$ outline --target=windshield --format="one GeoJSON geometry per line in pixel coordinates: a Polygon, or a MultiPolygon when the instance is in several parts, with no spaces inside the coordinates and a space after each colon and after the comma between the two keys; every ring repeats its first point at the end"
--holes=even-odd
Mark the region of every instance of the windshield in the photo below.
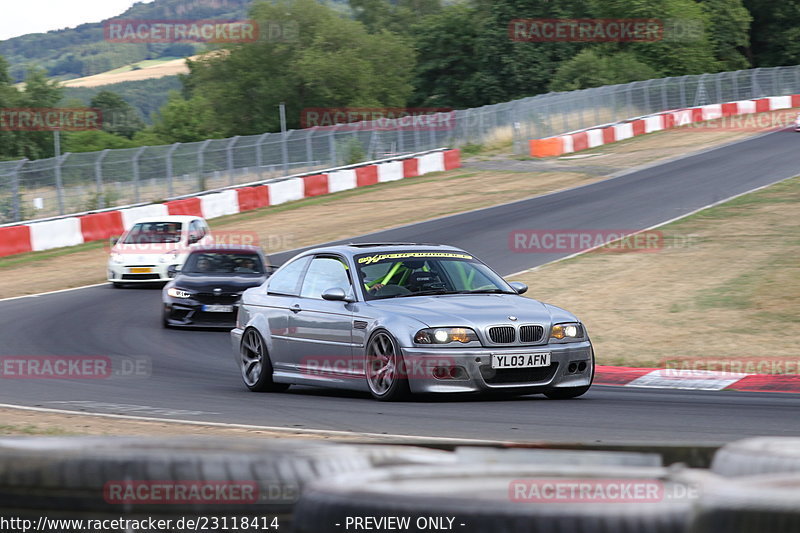
{"type": "Polygon", "coordinates": [[[165,243],[179,243],[181,239],[182,222],[145,222],[135,224],[128,233],[122,242],[125,244],[142,244],[165,243]]]}
{"type": "Polygon", "coordinates": [[[503,279],[488,267],[467,253],[461,252],[421,252],[410,252],[369,254],[355,256],[359,278],[364,287],[367,300],[438,294],[491,293],[515,293],[503,279]]]}
{"type": "Polygon", "coordinates": [[[194,274],[220,274],[243,275],[253,274],[260,275],[264,273],[264,265],[259,255],[255,253],[229,252],[203,252],[201,253],[192,253],[188,258],[182,270],[183,273],[194,274]]]}

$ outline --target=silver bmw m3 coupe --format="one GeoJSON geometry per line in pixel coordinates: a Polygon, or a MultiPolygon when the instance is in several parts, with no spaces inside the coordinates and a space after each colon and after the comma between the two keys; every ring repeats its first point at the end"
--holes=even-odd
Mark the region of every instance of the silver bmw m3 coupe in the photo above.
{"type": "Polygon", "coordinates": [[[412,244],[352,244],[307,250],[287,262],[261,286],[244,291],[235,326],[231,333],[234,354],[246,387],[255,392],[283,391],[293,384],[367,391],[377,400],[398,400],[412,393],[452,393],[499,392],[515,394],[542,393],[553,400],[579,397],[591,387],[594,373],[594,351],[584,325],[568,311],[521,295],[528,289],[523,283],[507,282],[469,252],[449,246],[412,244]]]}

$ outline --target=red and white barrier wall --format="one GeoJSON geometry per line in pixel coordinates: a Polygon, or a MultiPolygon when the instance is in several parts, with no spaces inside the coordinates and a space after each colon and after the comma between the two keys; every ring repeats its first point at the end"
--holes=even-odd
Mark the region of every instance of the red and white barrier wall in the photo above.
{"type": "Polygon", "coordinates": [[[563,155],[620,141],[636,136],[691,124],[733,116],[773,111],[800,107],[800,95],[791,95],[708,105],[685,109],[659,113],[623,122],[542,139],[529,140],[530,155],[534,157],[550,157],[563,155]]]}
{"type": "Polygon", "coordinates": [[[417,176],[433,172],[455,169],[461,166],[459,150],[454,149],[409,156],[408,158],[292,178],[267,184],[231,189],[155,204],[87,214],[12,226],[0,227],[0,257],[27,252],[70,246],[120,235],[132,226],[137,219],[144,217],[170,215],[196,215],[208,219],[360,187],[417,176]]]}

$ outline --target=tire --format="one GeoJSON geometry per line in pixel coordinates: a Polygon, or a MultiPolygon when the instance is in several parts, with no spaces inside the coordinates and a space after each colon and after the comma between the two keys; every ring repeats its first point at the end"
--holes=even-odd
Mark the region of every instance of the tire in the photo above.
{"type": "Polygon", "coordinates": [[[317,481],[302,495],[295,509],[294,532],[299,533],[341,533],[348,517],[410,517],[410,526],[397,529],[410,533],[430,532],[434,528],[418,525],[418,519],[428,517],[454,517],[450,531],[463,531],[471,533],[522,532],[609,533],[685,533],[694,501],[687,497],[654,499],[645,503],[638,501],[608,503],[513,500],[512,483],[537,480],[551,482],[560,478],[569,483],[581,480],[603,482],[625,480],[663,487],[677,493],[689,488],[684,480],[674,478],[673,472],[664,468],[639,468],[615,466],[537,466],[522,462],[501,464],[473,464],[406,466],[342,475],[334,479],[317,481]]]}
{"type": "Polygon", "coordinates": [[[381,401],[397,401],[407,399],[410,395],[410,390],[407,373],[404,369],[404,365],[398,344],[392,335],[387,330],[378,330],[372,335],[367,343],[365,358],[366,380],[370,392],[375,399],[381,401]]]}
{"type": "Polygon", "coordinates": [[[170,329],[171,325],[169,324],[168,319],[169,314],[167,310],[165,309],[163,310],[162,311],[162,327],[166,329],[170,329]]]}
{"type": "Polygon", "coordinates": [[[593,348],[592,349],[592,371],[590,379],[590,384],[586,386],[578,387],[561,388],[553,389],[544,393],[547,398],[553,400],[562,400],[575,398],[581,396],[589,391],[594,380],[596,363],[593,348]]]}
{"type": "Polygon", "coordinates": [[[125,287],[126,286],[122,283],[118,282],[112,282],[112,284],[113,288],[120,289],[125,287]]]}
{"type": "Polygon", "coordinates": [[[792,437],[756,437],[733,442],[725,445],[716,452],[712,461],[711,470],[720,475],[730,477],[747,476],[776,473],[800,473],[800,438],[792,437]]]}
{"type": "Polygon", "coordinates": [[[255,328],[249,328],[244,331],[240,348],[240,365],[243,381],[250,391],[257,392],[282,392],[288,390],[291,385],[282,383],[275,383],[272,378],[273,370],[264,339],[255,328]]]}
{"type": "Polygon", "coordinates": [[[120,437],[12,438],[0,439],[0,516],[26,516],[32,518],[45,514],[52,518],[118,518],[214,515],[221,516],[280,516],[281,532],[288,521],[300,493],[310,481],[350,472],[363,471],[386,464],[433,463],[445,452],[409,447],[350,445],[319,441],[290,439],[226,439],[191,436],[170,438],[153,437],[145,438],[120,437]],[[113,497],[116,484],[150,482],[167,483],[171,481],[195,483],[201,486],[218,483],[252,488],[252,498],[194,502],[141,501],[118,503],[113,497]]]}
{"type": "Polygon", "coordinates": [[[746,477],[734,479],[726,478],[719,478],[715,481],[704,485],[693,522],[688,532],[693,533],[797,533],[800,529],[800,474],[795,473],[783,475],[770,475],[746,477]]]}

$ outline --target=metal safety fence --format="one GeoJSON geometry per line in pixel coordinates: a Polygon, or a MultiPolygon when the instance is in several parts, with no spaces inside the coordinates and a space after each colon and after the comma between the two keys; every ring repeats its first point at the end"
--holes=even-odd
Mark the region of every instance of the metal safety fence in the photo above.
{"type": "Polygon", "coordinates": [[[438,148],[493,143],[512,143],[516,153],[525,153],[526,140],[550,136],[666,110],[770,96],[779,96],[800,93],[800,65],[666,78],[567,92],[542,94],[509,102],[456,111],[418,126],[399,120],[373,121],[195,142],[81,153],[66,153],[57,158],[0,162],[0,224],[164,199],[293,174],[438,148]]]}

